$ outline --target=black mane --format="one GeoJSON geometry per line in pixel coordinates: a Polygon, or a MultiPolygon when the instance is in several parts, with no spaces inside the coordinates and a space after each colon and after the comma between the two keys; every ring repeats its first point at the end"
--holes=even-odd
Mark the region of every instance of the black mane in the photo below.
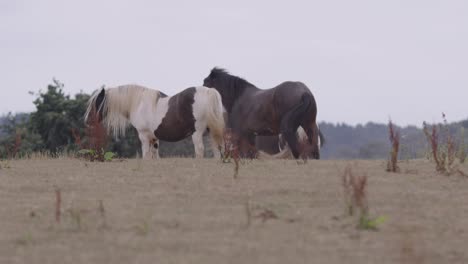
{"type": "Polygon", "coordinates": [[[212,69],[208,78],[214,80],[217,85],[214,87],[221,95],[223,99],[223,103],[225,106],[227,111],[230,112],[234,104],[241,95],[248,89],[259,89],[255,86],[244,79],[230,74],[228,71],[222,68],[216,67],[212,69]]]}
{"type": "Polygon", "coordinates": [[[244,79],[237,76],[232,75],[225,69],[217,67],[214,67],[211,71],[209,77],[212,78],[217,78],[222,79],[225,84],[229,84],[228,87],[232,89],[235,89],[239,87],[255,87],[255,86],[244,79]]]}

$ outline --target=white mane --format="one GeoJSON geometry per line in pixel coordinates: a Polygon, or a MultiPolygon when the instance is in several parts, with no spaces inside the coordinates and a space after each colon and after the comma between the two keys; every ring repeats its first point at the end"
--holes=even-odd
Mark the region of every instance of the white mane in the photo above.
{"type": "MultiPolygon", "coordinates": [[[[103,118],[102,122],[104,123],[107,128],[108,132],[112,132],[115,136],[124,135],[128,126],[130,125],[130,117],[132,113],[136,111],[139,105],[144,103],[152,107],[155,112],[156,108],[156,105],[160,97],[160,92],[152,89],[137,85],[124,85],[113,88],[109,88],[105,89],[105,94],[104,99],[100,106],[102,108],[103,118]]],[[[88,101],[88,107],[85,116],[85,121],[88,119],[89,115],[94,107],[98,96],[102,90],[96,90],[88,101]]],[[[102,109],[96,109],[96,111],[100,111],[102,109]]]]}

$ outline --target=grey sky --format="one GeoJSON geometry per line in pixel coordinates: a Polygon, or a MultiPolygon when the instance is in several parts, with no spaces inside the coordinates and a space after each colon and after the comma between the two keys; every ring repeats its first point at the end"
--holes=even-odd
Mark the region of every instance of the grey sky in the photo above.
{"type": "Polygon", "coordinates": [[[363,123],[370,121],[386,122],[389,116],[398,124],[420,124],[424,121],[439,121],[443,110],[452,121],[468,118],[468,1],[436,0],[270,1],[237,0],[233,1],[163,1],[135,0],[77,1],[55,0],[0,0],[0,113],[33,110],[32,97],[27,92],[44,89],[54,76],[65,83],[67,93],[74,94],[81,90],[90,93],[102,85],[112,86],[130,83],[137,83],[172,94],[193,85],[200,85],[213,66],[221,66],[263,88],[272,87],[286,80],[300,80],[307,84],[316,97],[319,109],[319,120],[332,122],[363,123]]]}

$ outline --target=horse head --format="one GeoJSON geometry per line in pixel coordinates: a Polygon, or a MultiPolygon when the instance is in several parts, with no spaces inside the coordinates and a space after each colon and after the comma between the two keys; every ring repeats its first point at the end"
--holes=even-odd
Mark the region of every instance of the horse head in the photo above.
{"type": "Polygon", "coordinates": [[[95,105],[94,103],[95,110],[98,115],[98,120],[100,123],[103,119],[103,105],[105,97],[105,91],[104,87],[103,87],[96,98],[95,105]]]}
{"type": "Polygon", "coordinates": [[[221,68],[216,67],[211,70],[209,75],[205,78],[203,82],[203,86],[216,89],[220,94],[222,98],[223,105],[228,113],[230,113],[235,103],[246,90],[251,89],[257,89],[254,85],[239,77],[232,75],[226,70],[221,68]]]}

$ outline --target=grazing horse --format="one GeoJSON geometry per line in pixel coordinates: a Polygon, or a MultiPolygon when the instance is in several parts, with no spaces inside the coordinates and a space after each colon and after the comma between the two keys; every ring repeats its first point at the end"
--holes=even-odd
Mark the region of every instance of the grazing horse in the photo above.
{"type": "Polygon", "coordinates": [[[196,158],[204,157],[203,133],[209,128],[211,138],[214,157],[220,157],[220,149],[222,145],[225,122],[223,116],[223,108],[220,95],[216,90],[205,87],[194,87],[188,88],[177,94],[170,97],[159,91],[136,85],[124,85],[114,88],[102,89],[95,92],[89,100],[85,117],[87,121],[90,114],[97,112],[100,121],[116,136],[125,135],[127,127],[131,125],[136,128],[141,143],[143,158],[159,158],[158,145],[159,140],[177,142],[191,135],[194,145],[196,158]]]}
{"type": "MultiPolygon", "coordinates": [[[[263,90],[258,88],[254,85],[239,77],[229,74],[226,70],[218,68],[213,68],[208,76],[204,80],[204,86],[216,89],[221,95],[223,104],[228,114],[228,125],[238,137],[237,143],[240,147],[242,142],[247,142],[252,148],[255,144],[255,136],[269,136],[281,134],[291,150],[293,156],[297,159],[301,155],[296,132],[301,126],[306,133],[309,145],[314,146],[319,146],[318,129],[316,122],[317,108],[315,99],[311,92],[306,85],[300,82],[284,82],[274,88],[263,90]]],[[[315,159],[320,159],[319,147],[311,148],[311,156],[315,159]]]]}

